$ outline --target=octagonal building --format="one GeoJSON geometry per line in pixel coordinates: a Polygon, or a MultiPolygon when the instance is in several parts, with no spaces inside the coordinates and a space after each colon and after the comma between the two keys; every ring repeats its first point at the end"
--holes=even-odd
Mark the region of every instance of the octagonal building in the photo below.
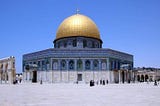
{"type": "Polygon", "coordinates": [[[23,75],[24,81],[40,82],[41,81],[51,83],[65,82],[68,83],[82,82],[87,83],[91,80],[98,82],[101,80],[110,81],[108,82],[114,83],[122,81],[132,80],[132,73],[131,71],[133,67],[133,55],[110,49],[102,48],[103,41],[101,39],[99,30],[95,23],[88,17],[84,15],[80,14],[75,14],[65,19],[60,25],[57,31],[56,36],[53,42],[54,44],[54,48],[50,48],[45,50],[40,51],[26,54],[23,55],[23,75]],[[130,67],[125,71],[119,71],[121,67],[126,65],[130,67]]]}

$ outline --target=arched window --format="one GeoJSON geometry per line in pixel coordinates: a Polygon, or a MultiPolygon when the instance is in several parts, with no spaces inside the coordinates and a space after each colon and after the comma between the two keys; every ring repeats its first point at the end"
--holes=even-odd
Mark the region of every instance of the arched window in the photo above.
{"type": "Polygon", "coordinates": [[[83,68],[82,62],[83,61],[79,60],[77,62],[77,70],[82,70],[83,68]]]}
{"type": "Polygon", "coordinates": [[[41,61],[38,61],[38,70],[41,70],[41,61]]]}
{"type": "Polygon", "coordinates": [[[73,46],[73,44],[72,40],[68,40],[68,44],[69,46],[73,46]]]}
{"type": "Polygon", "coordinates": [[[30,68],[28,64],[25,66],[26,71],[27,70],[31,69],[30,68]]]}
{"type": "Polygon", "coordinates": [[[67,61],[63,60],[61,62],[61,70],[66,70],[66,62],[67,61]]]}
{"type": "Polygon", "coordinates": [[[145,82],[147,82],[149,78],[148,75],[145,75],[145,82]]]}
{"type": "Polygon", "coordinates": [[[77,40],[75,38],[73,41],[73,47],[76,47],[77,45],[77,40]]]}
{"type": "Polygon", "coordinates": [[[96,43],[95,41],[94,46],[95,48],[99,48],[97,41],[96,43]]]}
{"type": "Polygon", "coordinates": [[[15,62],[13,60],[12,67],[15,68],[15,62]]]}
{"type": "Polygon", "coordinates": [[[45,62],[46,64],[45,60],[42,60],[42,71],[45,71],[46,69],[45,62]]]}
{"type": "Polygon", "coordinates": [[[92,48],[92,42],[91,41],[87,41],[87,47],[92,48]]]}
{"type": "Polygon", "coordinates": [[[88,59],[85,63],[85,68],[86,70],[90,70],[91,69],[90,62],[88,59]]]}
{"type": "Polygon", "coordinates": [[[66,49],[67,45],[67,42],[65,40],[64,42],[64,46],[66,49]]]}
{"type": "Polygon", "coordinates": [[[102,70],[106,70],[106,62],[102,62],[102,70]]]}
{"type": "Polygon", "coordinates": [[[75,61],[71,60],[69,62],[69,70],[74,70],[74,62],[75,61]]]}
{"type": "Polygon", "coordinates": [[[83,40],[83,48],[87,47],[87,41],[85,40],[83,40]]]}
{"type": "Polygon", "coordinates": [[[53,68],[51,69],[56,70],[58,69],[58,62],[57,61],[53,61],[53,65],[52,66],[53,68]]]}
{"type": "Polygon", "coordinates": [[[49,70],[50,68],[50,63],[49,59],[46,59],[46,70],[49,70]]]}
{"type": "Polygon", "coordinates": [[[60,48],[60,42],[56,43],[58,44],[58,48],[60,48]]]}
{"type": "Polygon", "coordinates": [[[99,61],[95,60],[93,62],[93,68],[94,70],[98,70],[98,62],[99,61]]]}

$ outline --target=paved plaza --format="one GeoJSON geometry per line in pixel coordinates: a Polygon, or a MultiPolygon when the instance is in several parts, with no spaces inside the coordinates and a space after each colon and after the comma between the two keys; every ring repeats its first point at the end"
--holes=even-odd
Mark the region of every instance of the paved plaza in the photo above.
{"type": "Polygon", "coordinates": [[[0,87],[0,106],[160,106],[160,85],[156,86],[155,87],[153,83],[146,84],[148,83],[125,84],[115,84],[101,85],[97,85],[93,87],[90,87],[89,84],[66,84],[62,83],[58,84],[44,84],[44,82],[41,86],[39,83],[34,84],[28,83],[24,83],[15,85],[1,84],[0,87]]]}

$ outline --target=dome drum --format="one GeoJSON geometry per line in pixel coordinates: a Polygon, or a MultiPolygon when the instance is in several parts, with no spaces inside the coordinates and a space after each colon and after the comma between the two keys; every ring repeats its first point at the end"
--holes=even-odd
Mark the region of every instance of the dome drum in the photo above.
{"type": "Polygon", "coordinates": [[[57,48],[102,48],[102,42],[100,40],[92,38],[80,37],[69,37],[67,38],[62,38],[55,41],[54,42],[54,47],[57,48]]]}

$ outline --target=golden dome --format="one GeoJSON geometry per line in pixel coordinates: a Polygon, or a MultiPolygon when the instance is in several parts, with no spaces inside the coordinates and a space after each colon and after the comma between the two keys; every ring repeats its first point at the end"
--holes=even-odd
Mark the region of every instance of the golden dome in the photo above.
{"type": "Polygon", "coordinates": [[[57,31],[56,36],[56,40],[58,39],[67,37],[80,36],[95,38],[100,40],[100,34],[96,25],[89,17],[79,14],[74,14],[76,15],[73,15],[67,18],[62,22],[57,31]]]}

